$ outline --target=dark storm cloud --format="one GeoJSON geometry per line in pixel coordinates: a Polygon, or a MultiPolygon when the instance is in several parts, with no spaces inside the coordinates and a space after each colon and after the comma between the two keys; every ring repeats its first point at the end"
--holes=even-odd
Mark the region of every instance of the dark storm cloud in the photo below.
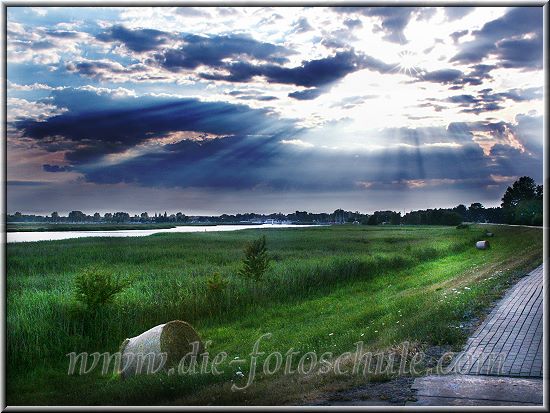
{"type": "Polygon", "coordinates": [[[322,89],[316,88],[312,88],[314,89],[308,89],[306,90],[293,92],[288,94],[289,97],[299,100],[311,100],[315,99],[320,96],[323,92],[322,89]]]}
{"type": "Polygon", "coordinates": [[[476,106],[471,108],[463,109],[462,112],[467,113],[471,113],[478,114],[487,112],[496,111],[504,108],[504,106],[498,104],[498,103],[493,102],[491,103],[482,103],[476,106]]]}
{"type": "Polygon", "coordinates": [[[202,102],[196,99],[175,99],[147,97],[135,98],[113,98],[107,95],[98,95],[92,92],[72,89],[67,89],[53,93],[53,103],[69,108],[67,112],[50,118],[43,122],[28,120],[13,123],[25,136],[45,145],[54,137],[62,137],[64,142],[74,142],[73,146],[66,155],[67,160],[79,164],[96,160],[107,154],[121,152],[138,144],[152,137],[161,137],[173,131],[193,131],[225,136],[230,135],[275,134],[293,130],[292,123],[274,117],[265,110],[252,109],[247,106],[218,102],[202,102]]]}
{"type": "Polygon", "coordinates": [[[499,67],[509,68],[538,69],[542,67],[542,21],[543,11],[542,7],[519,7],[511,10],[501,17],[485,24],[481,29],[472,33],[476,38],[472,41],[461,44],[461,51],[450,60],[467,64],[477,63],[491,55],[496,56],[499,60],[499,67]]]}
{"type": "Polygon", "coordinates": [[[457,43],[460,38],[468,34],[469,32],[469,30],[464,30],[460,31],[454,32],[450,35],[454,42],[455,43],[457,43]]]}
{"type": "Polygon", "coordinates": [[[452,122],[448,125],[447,129],[450,133],[458,136],[466,133],[469,136],[473,136],[472,132],[490,132],[494,138],[502,138],[506,132],[510,127],[510,125],[503,121],[497,122],[481,121],[476,122],[452,122]]]}
{"type": "Polygon", "coordinates": [[[462,71],[455,69],[444,69],[431,72],[422,72],[414,75],[419,81],[427,81],[450,85],[449,90],[461,90],[465,85],[476,86],[482,85],[484,80],[491,79],[490,71],[497,67],[493,65],[478,64],[470,67],[469,73],[463,73],[462,71]]]}
{"type": "Polygon", "coordinates": [[[543,148],[543,133],[544,129],[543,124],[543,116],[530,115],[526,114],[518,114],[515,119],[517,124],[514,128],[515,135],[527,150],[535,157],[542,160],[543,148]]]}
{"type": "Polygon", "coordinates": [[[542,88],[512,89],[506,92],[494,93],[491,88],[481,90],[474,95],[466,94],[452,96],[446,99],[445,102],[453,103],[465,108],[461,112],[478,114],[485,112],[498,110],[505,107],[501,104],[509,100],[515,102],[520,102],[538,99],[542,99],[542,88]]]}
{"type": "MultiPolygon", "coordinates": [[[[163,80],[165,76],[148,74],[150,66],[156,66],[174,73],[193,71],[198,76],[206,80],[218,80],[230,82],[249,82],[256,76],[265,78],[270,83],[289,84],[313,88],[329,84],[336,81],[357,70],[366,69],[386,73],[394,69],[395,65],[390,65],[371,56],[359,54],[352,50],[341,50],[343,45],[339,43],[333,47],[339,51],[330,56],[308,61],[303,61],[301,65],[294,67],[283,66],[288,60],[287,56],[295,52],[283,47],[269,43],[256,41],[251,37],[243,35],[224,35],[202,36],[190,34],[173,34],[151,29],[128,29],[117,24],[96,36],[100,41],[123,44],[130,50],[137,52],[152,52],[149,58],[140,63],[129,65],[124,65],[108,60],[82,60],[69,63],[66,67],[69,72],[75,72],[85,76],[105,80],[117,80],[129,76],[135,80],[163,80]],[[176,46],[167,44],[167,39],[181,43],[176,46]],[[201,67],[206,67],[211,70],[200,72],[195,70],[201,67]]],[[[306,19],[301,18],[296,23],[294,29],[301,31],[308,30],[309,24],[306,19]]],[[[306,94],[299,93],[292,97],[313,96],[314,91],[306,94]]]]}
{"type": "Polygon", "coordinates": [[[394,67],[370,56],[359,55],[352,51],[344,51],[328,57],[304,62],[299,66],[290,68],[274,65],[256,65],[245,63],[234,63],[224,67],[231,73],[227,74],[201,74],[202,78],[210,80],[222,80],[234,82],[248,82],[255,76],[262,76],[272,83],[293,84],[297,86],[317,87],[329,84],[338,80],[353,72],[362,69],[368,69],[384,73],[389,71],[394,67]]]}
{"type": "Polygon", "coordinates": [[[266,176],[266,171],[274,167],[274,161],[278,158],[277,153],[283,149],[272,134],[268,137],[250,136],[235,136],[203,142],[184,141],[169,145],[160,153],[151,153],[114,165],[100,168],[83,166],[81,170],[88,181],[96,183],[113,183],[126,182],[149,186],[172,187],[190,187],[227,188],[237,189],[250,188],[262,182],[266,176]]]}
{"type": "Polygon", "coordinates": [[[148,74],[148,68],[146,65],[139,63],[128,65],[121,65],[120,63],[108,60],[81,60],[68,63],[65,68],[69,73],[77,73],[83,76],[100,80],[113,80],[122,77],[126,80],[130,75],[134,81],[150,80],[157,80],[166,79],[166,76],[152,75],[148,74]]]}
{"type": "MultiPolygon", "coordinates": [[[[138,52],[153,52],[150,64],[154,62],[165,69],[174,72],[185,70],[193,70],[200,66],[207,66],[215,68],[224,67],[223,59],[233,59],[241,62],[245,57],[275,64],[281,64],[288,61],[287,56],[294,53],[285,47],[258,41],[247,35],[237,34],[231,34],[203,36],[204,35],[170,33],[151,29],[129,29],[121,25],[115,25],[96,36],[99,41],[117,44],[122,44],[131,51],[138,52]],[[173,45],[167,45],[168,41],[172,41],[173,45]]],[[[307,30],[307,20],[300,19],[297,23],[296,30],[307,30]]]]}
{"type": "Polygon", "coordinates": [[[102,42],[117,43],[122,43],[130,50],[137,52],[151,51],[166,43],[167,39],[173,37],[167,33],[158,30],[148,29],[128,29],[121,25],[115,25],[95,37],[102,42]]]}
{"type": "Polygon", "coordinates": [[[530,176],[538,182],[541,182],[543,173],[542,163],[542,159],[540,155],[536,154],[534,156],[521,151],[522,150],[503,144],[496,144],[491,149],[490,155],[495,161],[492,168],[494,174],[506,176],[530,176]]]}
{"type": "Polygon", "coordinates": [[[49,36],[57,38],[69,39],[73,39],[81,37],[83,35],[80,33],[75,31],[55,30],[46,30],[45,33],[49,36]]]}
{"type": "Polygon", "coordinates": [[[251,94],[249,95],[243,94],[245,95],[239,95],[236,99],[245,100],[268,101],[271,101],[278,100],[278,98],[274,96],[266,95],[251,94]]]}
{"type": "Polygon", "coordinates": [[[173,145],[164,153],[148,154],[110,166],[82,168],[85,178],[91,182],[112,184],[122,182],[150,186],[240,189],[266,188],[277,191],[296,190],[310,191],[327,190],[355,190],[361,181],[374,181],[378,183],[393,183],[404,180],[454,179],[466,180],[489,176],[489,161],[477,145],[466,144],[459,148],[401,148],[370,152],[353,152],[325,150],[311,150],[305,158],[302,151],[296,151],[289,145],[282,145],[275,139],[257,141],[252,138],[232,137],[208,142],[201,144],[187,141],[173,145]],[[330,164],[330,173],[326,168],[330,164]]]}
{"type": "Polygon", "coordinates": [[[70,166],[65,166],[55,165],[45,164],[43,165],[42,166],[44,171],[49,172],[54,172],[52,173],[61,172],[68,172],[72,170],[73,168],[70,166]]]}
{"type": "Polygon", "coordinates": [[[29,186],[42,186],[47,184],[46,182],[40,181],[35,181],[9,180],[5,183],[9,186],[20,186],[24,187],[29,186]]]}
{"type": "Polygon", "coordinates": [[[543,47],[542,37],[538,37],[531,39],[518,39],[504,40],[498,44],[498,56],[501,60],[501,66],[505,68],[520,68],[535,69],[542,68],[542,45],[543,47]]]}
{"type": "Polygon", "coordinates": [[[242,35],[226,35],[210,36],[210,37],[187,34],[181,37],[185,44],[178,48],[168,48],[155,54],[154,57],[160,66],[168,70],[174,71],[178,71],[182,69],[196,69],[198,66],[203,65],[214,67],[223,67],[222,59],[230,58],[239,58],[243,55],[255,59],[278,64],[284,63],[288,60],[286,56],[293,53],[293,52],[283,47],[268,43],[257,41],[250,37],[242,35]]]}
{"type": "Polygon", "coordinates": [[[460,70],[452,69],[441,69],[443,70],[438,70],[422,74],[422,79],[426,81],[441,83],[445,84],[454,82],[461,78],[463,74],[460,70]]]}
{"type": "MultiPolygon", "coordinates": [[[[266,188],[277,191],[292,190],[356,190],[359,182],[393,183],[405,180],[430,180],[453,179],[474,182],[497,171],[504,174],[510,158],[503,157],[486,158],[479,147],[472,142],[472,131],[488,131],[497,138],[502,137],[510,130],[517,132],[504,122],[453,123],[447,128],[436,127],[411,129],[405,128],[386,129],[380,133],[390,143],[396,142],[409,144],[375,151],[337,150],[315,147],[303,149],[289,143],[301,138],[307,131],[297,129],[292,123],[276,117],[263,110],[252,109],[247,106],[216,102],[203,102],[193,99],[170,99],[145,96],[138,99],[128,97],[113,99],[109,94],[97,95],[90,91],[67,89],[53,93],[53,103],[66,106],[70,110],[41,122],[23,121],[14,123],[25,138],[44,143],[56,137],[72,143],[64,160],[72,166],[44,165],[44,170],[55,172],[73,171],[82,174],[86,181],[99,184],[129,183],[153,187],[182,187],[240,189],[266,188]],[[193,131],[218,135],[217,139],[196,140],[186,139],[154,147],[146,146],[149,139],[162,137],[174,131],[193,131]],[[137,149],[132,156],[115,156],[128,149],[137,149]],[[115,154],[114,161],[103,162],[103,155],[115,154]],[[427,145],[447,142],[460,144],[456,146],[427,145]],[[80,108],[79,102],[87,102],[80,108]]],[[[534,168],[536,164],[527,153],[514,154],[513,162],[516,168],[534,168]]],[[[529,119],[520,119],[535,131],[537,125],[529,119]]],[[[235,96],[246,96],[246,91],[233,91],[235,96]]]]}

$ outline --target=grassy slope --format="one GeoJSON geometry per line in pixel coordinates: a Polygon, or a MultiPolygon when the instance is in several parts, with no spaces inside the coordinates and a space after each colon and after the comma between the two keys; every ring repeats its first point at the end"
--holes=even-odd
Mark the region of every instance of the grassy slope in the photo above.
{"type": "MultiPolygon", "coordinates": [[[[294,402],[305,395],[297,386],[278,386],[280,378],[260,379],[256,385],[245,392],[226,392],[230,380],[236,380],[236,366],[226,366],[224,375],[188,378],[176,377],[137,378],[123,383],[111,377],[67,376],[65,354],[70,351],[115,351],[122,339],[171,319],[184,319],[192,322],[204,338],[212,340],[211,353],[224,350],[231,356],[245,358],[260,335],[269,331],[274,336],[262,343],[262,350],[286,352],[291,346],[302,353],[332,351],[336,354],[353,350],[355,341],[362,340],[371,348],[384,348],[406,340],[430,344],[461,344],[465,338],[458,325],[474,316],[498,296],[513,277],[530,269],[542,262],[542,230],[494,226],[495,237],[489,251],[476,251],[471,244],[487,227],[465,230],[438,227],[371,228],[345,227],[252,231],[199,234],[172,234],[145,238],[72,240],[8,246],[8,403],[132,404],[181,403],[261,403],[294,402]],[[135,278],[133,287],[121,295],[115,307],[95,321],[78,319],[72,312],[71,290],[74,273],[83,266],[98,262],[116,272],[132,274],[135,278]],[[234,277],[244,241],[256,237],[260,232],[267,235],[269,248],[275,260],[268,278],[256,289],[234,277]],[[228,277],[230,284],[224,296],[211,297],[205,287],[205,277],[217,271],[228,277]]],[[[312,393],[323,386],[347,383],[343,378],[324,377],[302,383],[300,388],[312,393]]]]}

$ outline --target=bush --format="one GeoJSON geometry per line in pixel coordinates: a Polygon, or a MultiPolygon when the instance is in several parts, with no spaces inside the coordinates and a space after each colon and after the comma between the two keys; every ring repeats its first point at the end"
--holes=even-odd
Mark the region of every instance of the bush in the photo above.
{"type": "Polygon", "coordinates": [[[228,280],[224,278],[219,274],[221,273],[215,273],[213,276],[208,278],[207,281],[207,286],[210,292],[214,293],[218,293],[222,291],[226,288],[228,284],[228,280]]]}
{"type": "Polygon", "coordinates": [[[260,281],[269,267],[270,262],[270,258],[267,252],[266,241],[265,235],[259,238],[246,244],[244,251],[245,256],[242,261],[242,267],[239,271],[239,275],[240,275],[249,280],[260,281]]]}
{"type": "Polygon", "coordinates": [[[128,281],[122,279],[105,270],[98,267],[88,267],[75,276],[75,297],[77,301],[83,304],[89,309],[96,309],[106,304],[113,302],[115,296],[128,286],[128,281]]]}

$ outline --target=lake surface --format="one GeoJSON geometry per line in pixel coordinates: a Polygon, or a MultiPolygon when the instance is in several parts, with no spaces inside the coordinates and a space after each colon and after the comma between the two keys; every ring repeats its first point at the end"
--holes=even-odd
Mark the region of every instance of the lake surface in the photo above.
{"type": "Polygon", "coordinates": [[[125,230],[95,231],[66,231],[22,232],[11,232],[7,233],[7,243],[59,240],[88,237],[132,237],[147,236],[159,233],[176,233],[199,232],[211,232],[232,231],[248,229],[265,229],[288,228],[310,227],[315,225],[272,224],[260,224],[256,225],[221,225],[199,226],[178,226],[173,228],[163,229],[125,230]]]}

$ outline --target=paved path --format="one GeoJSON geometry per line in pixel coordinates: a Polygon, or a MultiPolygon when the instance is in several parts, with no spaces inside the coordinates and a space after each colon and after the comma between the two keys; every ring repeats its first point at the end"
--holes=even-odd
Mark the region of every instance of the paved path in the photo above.
{"type": "Polygon", "coordinates": [[[517,283],[498,304],[483,323],[469,340],[464,351],[456,359],[456,372],[461,374],[478,375],[477,374],[530,377],[542,377],[543,339],[543,269],[541,265],[517,283]]]}
{"type": "Polygon", "coordinates": [[[515,286],[510,289],[468,341],[463,351],[454,360],[454,374],[437,376],[428,376],[415,379],[413,389],[417,390],[417,401],[411,404],[420,405],[513,405],[542,404],[543,338],[543,266],[541,265],[519,281],[515,286]]]}

